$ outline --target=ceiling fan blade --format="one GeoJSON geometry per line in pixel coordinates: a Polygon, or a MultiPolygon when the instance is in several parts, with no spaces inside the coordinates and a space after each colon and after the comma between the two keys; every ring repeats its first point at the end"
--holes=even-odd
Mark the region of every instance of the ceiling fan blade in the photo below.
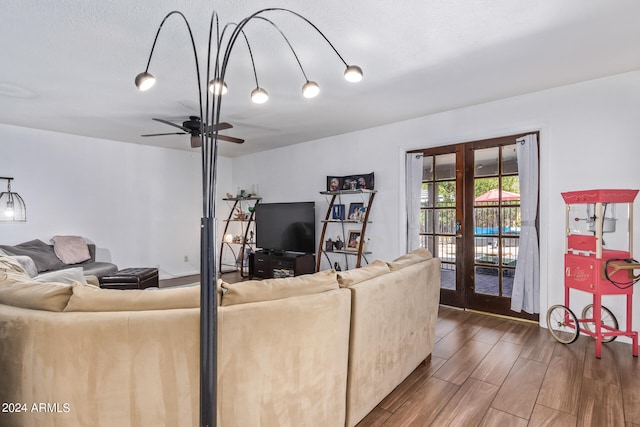
{"type": "Polygon", "coordinates": [[[240,144],[244,143],[244,139],[237,138],[224,135],[218,135],[218,139],[224,141],[240,144]]]}
{"type": "MultiPolygon", "coordinates": [[[[233,126],[229,123],[225,122],[220,122],[217,127],[218,131],[233,128],[233,126]]],[[[214,126],[208,126],[207,129],[208,132],[212,132],[214,130],[214,126]]]]}
{"type": "Polygon", "coordinates": [[[190,133],[190,129],[187,128],[181,125],[176,124],[166,120],[156,118],[152,118],[153,120],[181,129],[185,132],[190,133]]]}
{"type": "Polygon", "coordinates": [[[149,134],[139,135],[142,137],[151,137],[155,136],[174,135],[183,135],[186,133],[182,132],[177,132],[173,133],[163,133],[153,134],[149,134]]]}
{"type": "Polygon", "coordinates": [[[202,141],[200,136],[192,136],[190,137],[191,147],[194,148],[198,148],[202,146],[202,141]]]}

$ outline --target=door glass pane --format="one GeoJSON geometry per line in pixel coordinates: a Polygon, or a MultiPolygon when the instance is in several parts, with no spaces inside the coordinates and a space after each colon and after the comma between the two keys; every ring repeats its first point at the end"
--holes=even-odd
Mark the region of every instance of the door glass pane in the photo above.
{"type": "Polygon", "coordinates": [[[516,145],[514,144],[512,145],[507,145],[502,147],[502,174],[518,174],[518,168],[516,150],[516,145]]]}
{"type": "Polygon", "coordinates": [[[423,159],[423,175],[422,180],[425,181],[429,181],[433,180],[433,160],[434,162],[433,156],[424,156],[423,159]]]}
{"type": "Polygon", "coordinates": [[[479,206],[496,205],[500,199],[500,192],[498,191],[499,185],[499,177],[493,177],[491,178],[476,178],[474,181],[474,204],[479,206]]]}
{"type": "Polygon", "coordinates": [[[492,237],[475,237],[475,251],[474,258],[476,264],[481,264],[498,265],[498,253],[497,244],[498,238],[492,237]]]}
{"type": "Polygon", "coordinates": [[[520,206],[511,206],[502,208],[502,212],[501,225],[503,235],[519,235],[520,231],[521,223],[520,206]]]}
{"type": "Polygon", "coordinates": [[[424,209],[420,211],[421,215],[421,228],[420,233],[426,233],[433,234],[433,209],[424,209]]]}
{"type": "Polygon", "coordinates": [[[443,263],[441,266],[441,289],[454,290],[456,289],[456,271],[455,264],[443,263]]]}
{"type": "Polygon", "coordinates": [[[474,166],[475,176],[479,177],[497,175],[499,171],[499,147],[492,147],[490,148],[474,150],[474,166]]]}
{"type": "Polygon", "coordinates": [[[438,180],[451,179],[455,179],[456,175],[456,156],[454,152],[450,154],[446,154],[440,155],[435,156],[435,179],[438,180]]]}
{"type": "Polygon", "coordinates": [[[499,295],[499,271],[497,268],[481,267],[480,266],[475,268],[475,293],[490,295],[494,295],[495,296],[499,295]]]}
{"type": "Polygon", "coordinates": [[[509,299],[512,295],[514,276],[515,270],[509,269],[503,269],[502,288],[502,296],[509,297],[509,299]]]}
{"type": "Polygon", "coordinates": [[[454,235],[456,231],[455,229],[456,215],[456,209],[437,209],[436,212],[436,232],[439,234],[445,234],[454,235]]]}
{"type": "Polygon", "coordinates": [[[475,222],[474,227],[474,234],[479,235],[498,235],[498,226],[499,220],[498,216],[499,208],[474,208],[474,218],[475,222]]]}
{"type": "Polygon", "coordinates": [[[434,193],[434,186],[432,182],[422,183],[421,200],[421,207],[433,207],[434,193]]]}
{"type": "Polygon", "coordinates": [[[445,181],[441,182],[436,182],[436,206],[440,207],[455,206],[456,202],[456,185],[455,181],[445,181]]]}
{"type": "Polygon", "coordinates": [[[506,266],[512,267],[516,267],[517,260],[519,247],[519,238],[503,238],[502,241],[501,251],[502,259],[502,264],[506,266]]]}
{"type": "Polygon", "coordinates": [[[519,178],[516,174],[515,176],[502,176],[502,205],[520,205],[520,197],[519,178]]]}
{"type": "Polygon", "coordinates": [[[433,254],[434,257],[438,257],[444,262],[455,262],[456,257],[455,236],[435,236],[436,250],[433,254]]]}
{"type": "Polygon", "coordinates": [[[435,257],[435,252],[433,242],[433,236],[425,235],[421,235],[420,238],[420,247],[428,249],[435,257]]]}

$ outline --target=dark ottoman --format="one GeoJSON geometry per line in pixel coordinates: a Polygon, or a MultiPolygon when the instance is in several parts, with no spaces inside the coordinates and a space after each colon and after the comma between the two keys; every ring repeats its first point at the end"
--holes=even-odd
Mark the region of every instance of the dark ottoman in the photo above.
{"type": "Polygon", "coordinates": [[[151,287],[158,287],[158,268],[127,268],[111,274],[104,276],[99,279],[101,288],[108,289],[145,289],[151,287]]]}

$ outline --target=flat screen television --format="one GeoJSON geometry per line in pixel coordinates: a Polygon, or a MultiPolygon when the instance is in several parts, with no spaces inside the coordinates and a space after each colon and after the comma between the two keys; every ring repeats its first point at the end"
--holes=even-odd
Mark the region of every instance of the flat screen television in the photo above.
{"type": "Polygon", "coordinates": [[[291,203],[258,203],[255,210],[256,246],[266,251],[285,252],[296,252],[310,254],[315,253],[315,202],[295,202],[291,203]]]}

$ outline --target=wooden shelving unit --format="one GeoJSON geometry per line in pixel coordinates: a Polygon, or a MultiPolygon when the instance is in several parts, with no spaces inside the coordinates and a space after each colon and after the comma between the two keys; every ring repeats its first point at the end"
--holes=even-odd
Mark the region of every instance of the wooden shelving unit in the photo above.
{"type": "Polygon", "coordinates": [[[231,207],[229,215],[225,222],[224,232],[222,234],[220,251],[219,256],[219,272],[221,273],[230,271],[223,271],[223,267],[232,267],[234,271],[239,271],[242,277],[248,277],[249,273],[248,268],[248,259],[245,258],[245,248],[255,246],[255,230],[254,224],[255,216],[255,208],[259,203],[262,198],[256,197],[248,197],[244,198],[223,198],[231,207]],[[228,241],[225,238],[230,230],[230,224],[238,224],[233,231],[239,231],[233,235],[241,238],[228,241]],[[225,253],[231,252],[235,261],[234,264],[227,263],[223,263],[225,253]],[[237,216],[238,210],[243,214],[239,219],[237,216]],[[254,232],[254,238],[251,237],[251,232],[254,232]],[[245,215],[247,209],[249,215],[245,215]]]}
{"type": "Polygon", "coordinates": [[[355,256],[356,258],[355,268],[360,268],[363,259],[368,264],[366,256],[372,252],[365,252],[366,231],[368,224],[370,224],[369,218],[376,192],[375,190],[363,190],[324,191],[319,193],[331,198],[328,201],[328,209],[324,220],[320,237],[316,263],[316,271],[320,271],[323,254],[331,266],[333,262],[330,254],[336,254],[344,256],[345,266],[349,270],[349,258],[355,256]],[[340,249],[326,250],[325,238],[327,234],[327,229],[329,225],[339,225],[344,241],[344,246],[348,245],[348,240],[346,226],[351,225],[359,227],[360,233],[360,238],[355,250],[340,249]],[[338,204],[343,204],[343,198],[355,201],[355,196],[359,196],[365,209],[363,217],[357,220],[348,219],[348,208],[345,214],[345,219],[332,219],[333,208],[338,204]]]}

